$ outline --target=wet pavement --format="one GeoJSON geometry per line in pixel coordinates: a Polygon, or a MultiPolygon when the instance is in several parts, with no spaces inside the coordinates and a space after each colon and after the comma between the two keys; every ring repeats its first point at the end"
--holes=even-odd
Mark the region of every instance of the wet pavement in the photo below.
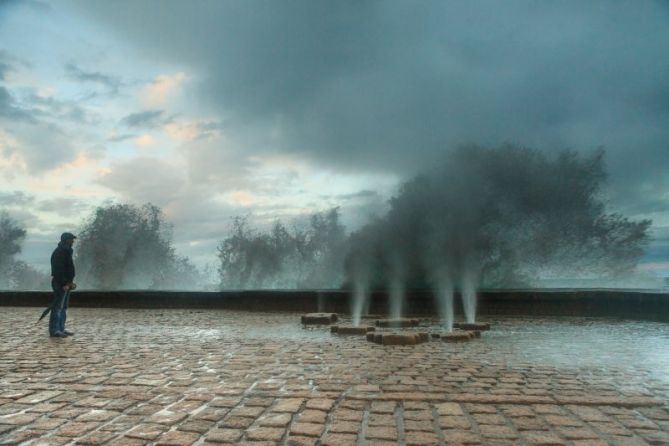
{"type": "MultiPolygon", "coordinates": [[[[493,328],[479,339],[457,345],[436,340],[415,346],[382,346],[368,342],[362,336],[333,336],[326,327],[302,328],[299,314],[190,310],[70,309],[68,325],[77,335],[64,339],[49,339],[44,322],[34,325],[42,309],[4,307],[0,309],[0,444],[167,445],[213,444],[378,445],[440,445],[471,444],[494,445],[669,445],[669,324],[589,318],[486,318],[493,328]]],[[[439,331],[426,321],[420,330],[439,331]]]]}

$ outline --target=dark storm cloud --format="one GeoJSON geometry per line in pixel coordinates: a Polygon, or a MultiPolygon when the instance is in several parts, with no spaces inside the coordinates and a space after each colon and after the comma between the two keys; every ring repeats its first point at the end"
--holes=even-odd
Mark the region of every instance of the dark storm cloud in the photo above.
{"type": "Polygon", "coordinates": [[[117,93],[122,84],[120,79],[116,77],[98,72],[85,70],[73,63],[67,63],[65,66],[66,75],[70,78],[82,82],[89,82],[101,85],[109,89],[113,93],[117,93]]]}
{"type": "Polygon", "coordinates": [[[545,149],[570,148],[587,151],[603,145],[608,149],[614,200],[622,206],[643,200],[642,182],[666,187],[665,172],[669,162],[669,57],[669,8],[661,1],[617,2],[591,1],[542,2],[517,0],[501,3],[494,1],[461,2],[423,1],[314,2],[297,0],[284,2],[168,2],[130,1],[119,7],[116,2],[76,3],[96,18],[115,27],[129,42],[152,51],[153,55],[207,74],[199,87],[199,103],[226,116],[226,136],[236,145],[260,152],[267,149],[287,151],[339,169],[390,170],[408,175],[433,162],[445,150],[469,141],[492,146],[508,141],[545,149]]]}
{"type": "Polygon", "coordinates": [[[162,124],[164,122],[161,118],[163,114],[163,110],[148,110],[130,114],[121,119],[120,123],[128,127],[135,128],[154,128],[162,124]]]}

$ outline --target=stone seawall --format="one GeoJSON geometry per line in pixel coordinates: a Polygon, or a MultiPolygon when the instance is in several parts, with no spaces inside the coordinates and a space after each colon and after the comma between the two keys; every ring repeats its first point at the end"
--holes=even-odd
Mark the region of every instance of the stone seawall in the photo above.
{"type": "MultiPolygon", "coordinates": [[[[317,291],[309,290],[286,291],[272,290],[210,292],[170,291],[92,291],[83,290],[73,292],[70,305],[74,307],[125,308],[212,308],[257,311],[280,311],[303,312],[323,311],[345,313],[350,311],[350,292],[338,290],[317,291]]],[[[600,290],[554,289],[531,290],[484,290],[479,292],[478,315],[540,315],[638,318],[669,321],[669,291],[600,290]]],[[[51,298],[51,292],[24,291],[18,292],[0,291],[0,306],[46,306],[51,298]]],[[[407,293],[405,314],[418,316],[437,315],[432,291],[414,290],[407,293]]],[[[387,294],[378,290],[372,294],[370,314],[387,314],[387,294]]],[[[460,299],[456,296],[456,314],[462,314],[460,299]]]]}

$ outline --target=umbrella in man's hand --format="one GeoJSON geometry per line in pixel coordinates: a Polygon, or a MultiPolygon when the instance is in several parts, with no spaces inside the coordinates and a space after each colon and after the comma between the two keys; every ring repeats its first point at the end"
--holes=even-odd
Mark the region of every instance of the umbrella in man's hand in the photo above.
{"type": "MultiPolygon", "coordinates": [[[[36,323],[37,324],[38,323],[48,315],[52,310],[53,305],[54,305],[57,300],[58,299],[54,299],[44,311],[36,323]]],[[[69,289],[68,289],[62,299],[66,299],[68,294],[70,294],[71,290],[73,290],[76,288],[76,284],[73,283],[69,289]]]]}

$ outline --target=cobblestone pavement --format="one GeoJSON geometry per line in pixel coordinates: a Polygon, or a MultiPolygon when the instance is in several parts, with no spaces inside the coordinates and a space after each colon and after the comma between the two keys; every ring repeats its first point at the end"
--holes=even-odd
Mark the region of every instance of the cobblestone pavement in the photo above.
{"type": "Polygon", "coordinates": [[[491,319],[493,330],[466,344],[451,344],[435,341],[408,347],[379,346],[358,337],[332,336],[326,328],[304,329],[299,325],[299,315],[219,311],[70,309],[68,325],[77,335],[64,339],[49,339],[45,323],[34,325],[42,309],[0,307],[0,444],[58,445],[63,444],[99,445],[282,444],[307,445],[579,445],[669,445],[669,370],[661,368],[669,356],[668,325],[638,325],[603,321],[574,326],[570,320],[553,320],[491,319]],[[544,334],[537,342],[548,347],[532,350],[532,329],[544,334]],[[611,347],[620,344],[620,358],[611,347]],[[602,333],[600,344],[592,333],[602,333]]]}

